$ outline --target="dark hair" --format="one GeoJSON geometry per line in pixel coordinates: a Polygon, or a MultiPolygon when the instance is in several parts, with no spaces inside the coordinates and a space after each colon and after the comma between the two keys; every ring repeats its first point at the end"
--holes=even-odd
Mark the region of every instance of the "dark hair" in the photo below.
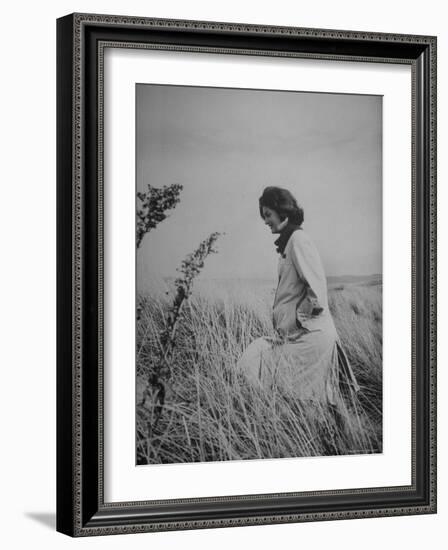
{"type": "Polygon", "coordinates": [[[287,217],[288,217],[290,223],[300,226],[304,220],[304,211],[298,204],[291,192],[286,189],[278,187],[271,186],[265,188],[262,195],[259,200],[259,207],[260,215],[263,219],[263,206],[267,207],[275,211],[279,216],[282,221],[287,217]]]}

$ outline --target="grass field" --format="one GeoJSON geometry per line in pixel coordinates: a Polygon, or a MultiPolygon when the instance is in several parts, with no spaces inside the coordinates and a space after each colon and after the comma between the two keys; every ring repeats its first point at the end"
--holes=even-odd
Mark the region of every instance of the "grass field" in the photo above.
{"type": "Polygon", "coordinates": [[[172,282],[160,279],[149,294],[139,297],[139,319],[137,323],[137,354],[136,464],[193,462],[349,454],[382,452],[382,279],[377,276],[362,280],[354,278],[329,280],[329,302],[337,330],[361,388],[356,398],[345,397],[343,406],[335,410],[331,406],[303,403],[283,390],[254,390],[235,369],[236,362],[245,348],[258,336],[272,334],[271,314],[274,289],[271,283],[264,281],[196,281],[194,292],[183,311],[176,336],[176,343],[170,364],[171,374],[167,385],[163,408],[148,395],[141,401],[142,391],[153,368],[165,315],[171,300],[172,282]],[[155,429],[153,419],[162,411],[155,429]]]}

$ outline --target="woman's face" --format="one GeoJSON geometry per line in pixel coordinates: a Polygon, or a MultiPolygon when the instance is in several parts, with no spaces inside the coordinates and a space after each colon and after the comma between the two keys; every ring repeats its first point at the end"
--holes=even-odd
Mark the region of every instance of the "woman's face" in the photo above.
{"type": "Polygon", "coordinates": [[[272,233],[279,233],[281,230],[281,228],[284,224],[280,218],[278,213],[274,210],[266,206],[263,206],[262,209],[263,218],[265,222],[270,228],[272,233]]]}

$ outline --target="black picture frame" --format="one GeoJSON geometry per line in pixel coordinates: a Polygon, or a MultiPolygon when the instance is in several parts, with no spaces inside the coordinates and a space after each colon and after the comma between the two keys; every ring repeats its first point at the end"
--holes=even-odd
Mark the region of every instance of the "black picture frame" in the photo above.
{"type": "Polygon", "coordinates": [[[72,14],[57,20],[57,525],[57,530],[71,536],[81,536],[278,523],[436,513],[436,43],[436,37],[284,27],[87,14],[72,14]],[[163,48],[229,53],[388,63],[405,63],[412,67],[412,187],[413,191],[412,272],[412,467],[412,485],[363,489],[237,496],[151,502],[149,494],[146,502],[104,503],[102,455],[103,389],[103,235],[102,140],[102,56],[107,43],[134,48],[150,44],[163,48]]]}

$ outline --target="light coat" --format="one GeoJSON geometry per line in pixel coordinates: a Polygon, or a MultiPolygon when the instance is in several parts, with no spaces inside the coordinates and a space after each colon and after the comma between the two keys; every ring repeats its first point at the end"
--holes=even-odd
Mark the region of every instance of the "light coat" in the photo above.
{"type": "Polygon", "coordinates": [[[263,336],[253,341],[244,352],[237,365],[254,384],[279,385],[288,391],[292,391],[299,398],[307,400],[323,400],[336,404],[341,373],[344,379],[355,392],[359,388],[338,336],[328,305],[327,284],[325,273],[318,251],[309,236],[300,228],[291,234],[279,260],[278,271],[278,283],[273,305],[273,324],[275,336],[263,336]]]}
{"type": "Polygon", "coordinates": [[[300,229],[293,232],[286,245],[283,255],[279,258],[278,275],[278,283],[273,306],[273,326],[280,336],[291,337],[300,333],[302,328],[309,330],[322,329],[331,330],[336,334],[333,322],[328,308],[327,285],[325,273],[319,254],[314,244],[306,232],[300,229]]]}

